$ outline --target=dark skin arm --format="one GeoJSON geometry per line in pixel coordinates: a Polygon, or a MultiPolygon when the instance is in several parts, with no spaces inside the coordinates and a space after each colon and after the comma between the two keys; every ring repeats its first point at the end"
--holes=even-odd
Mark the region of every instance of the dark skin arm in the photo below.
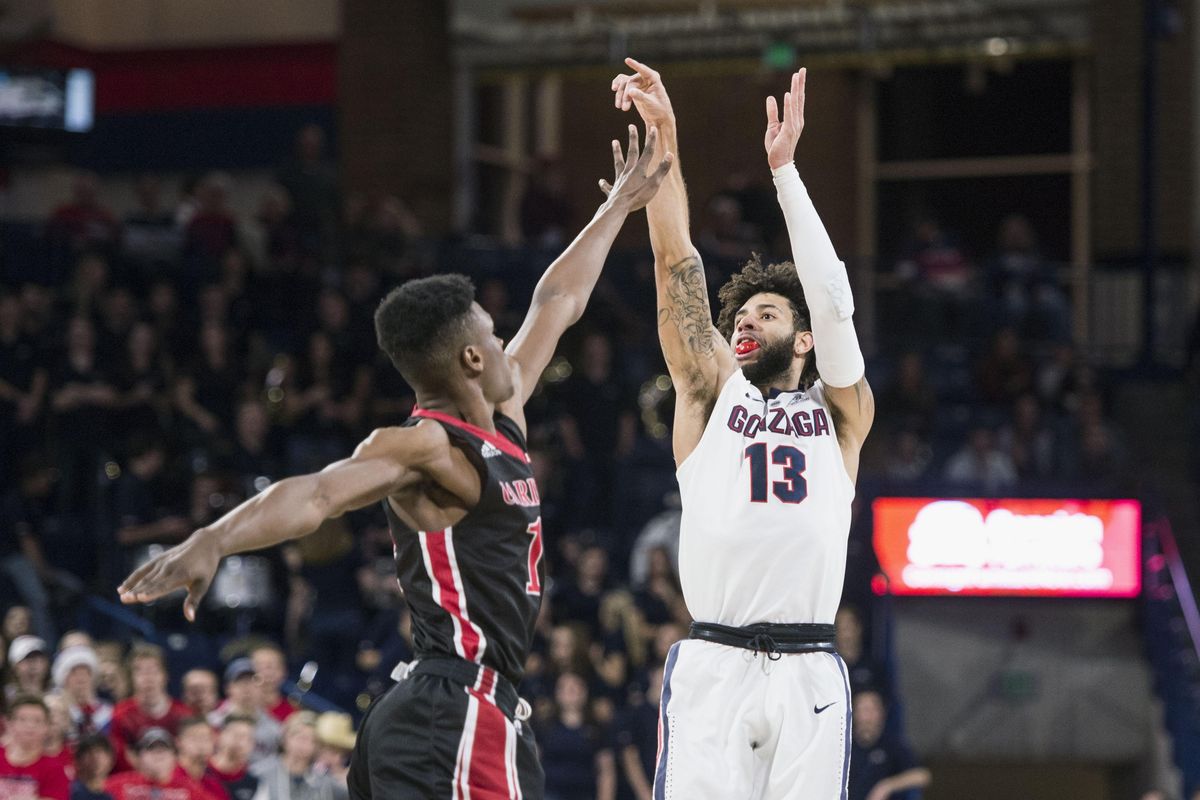
{"type": "Polygon", "coordinates": [[[123,603],[147,603],[183,587],[189,591],[183,608],[186,617],[193,622],[199,602],[207,590],[222,557],[246,551],[261,549],[312,533],[326,520],[374,503],[429,479],[465,496],[463,500],[473,504],[479,497],[479,475],[472,469],[462,469],[454,455],[463,456],[451,447],[446,433],[438,424],[424,423],[413,427],[376,430],[349,458],[333,463],[320,472],[285,479],[234,509],[213,524],[194,532],[189,538],[136,570],[117,588],[123,603]]]}
{"type": "Polygon", "coordinates": [[[609,196],[585,228],[543,275],[536,287],[528,314],[506,349],[514,364],[516,391],[512,399],[500,405],[500,411],[516,421],[524,429],[523,406],[536,387],[542,373],[552,358],[562,334],[582,316],[612,245],[627,216],[650,202],[670,170],[674,158],[670,152],[659,158],[659,132],[651,127],[647,135],[645,151],[641,151],[637,129],[630,125],[628,153],[623,155],[618,141],[612,141],[615,177],[612,184],[601,180],[601,187],[609,196]]]}

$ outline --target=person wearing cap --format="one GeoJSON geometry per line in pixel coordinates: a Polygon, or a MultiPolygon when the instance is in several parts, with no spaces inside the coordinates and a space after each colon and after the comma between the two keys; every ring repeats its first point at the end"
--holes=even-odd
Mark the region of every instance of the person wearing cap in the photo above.
{"type": "Polygon", "coordinates": [[[63,648],[53,662],[52,673],[54,686],[63,694],[70,718],[70,726],[67,733],[67,741],[73,744],[84,737],[96,733],[108,733],[112,723],[113,706],[98,697],[96,682],[99,662],[95,652],[90,646],[74,645],[63,648]]]}
{"type": "Polygon", "coordinates": [[[239,657],[230,662],[225,671],[225,688],[226,698],[208,718],[215,727],[221,727],[227,717],[234,714],[250,717],[255,720],[255,748],[250,760],[254,764],[277,753],[282,732],[280,723],[264,710],[260,686],[252,660],[246,657],[239,657]]]}
{"type": "Polygon", "coordinates": [[[112,795],[103,790],[114,765],[113,745],[105,735],[93,734],[81,738],[75,752],[75,778],[70,787],[70,800],[113,800],[112,795]]]}
{"type": "Polygon", "coordinates": [[[177,759],[174,739],[168,731],[159,727],[151,727],[145,731],[135,744],[136,769],[111,776],[105,784],[105,790],[116,800],[144,800],[149,797],[157,797],[161,800],[215,800],[200,784],[186,774],[177,770],[177,759]]]}
{"type": "Polygon", "coordinates": [[[181,720],[191,715],[190,709],[166,693],[167,675],[165,660],[161,648],[153,645],[138,644],[132,650],[127,658],[133,686],[133,696],[117,704],[114,710],[111,735],[116,753],[118,771],[130,769],[132,764],[125,751],[133,748],[147,730],[155,727],[164,729],[172,736],[181,720]]]}
{"type": "Polygon", "coordinates": [[[12,640],[8,650],[8,661],[14,679],[5,687],[6,699],[11,702],[15,697],[23,694],[41,696],[48,690],[50,667],[46,642],[37,636],[21,635],[12,640]]]}
{"type": "Polygon", "coordinates": [[[30,798],[34,800],[69,800],[69,782],[62,764],[45,755],[45,743],[49,729],[49,713],[43,701],[37,696],[19,695],[9,705],[4,748],[0,749],[0,798],[30,798]]]}
{"type": "Polygon", "coordinates": [[[356,737],[351,716],[345,713],[331,711],[322,713],[317,717],[316,732],[318,743],[318,750],[315,768],[317,772],[327,774],[344,786],[347,781],[350,757],[356,742],[356,737]]]}

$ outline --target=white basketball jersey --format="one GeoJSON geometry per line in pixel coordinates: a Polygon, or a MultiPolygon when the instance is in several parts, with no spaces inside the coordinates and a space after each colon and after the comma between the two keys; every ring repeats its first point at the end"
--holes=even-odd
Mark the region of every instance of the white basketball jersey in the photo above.
{"type": "Polygon", "coordinates": [[[740,626],[756,623],[832,623],[841,598],[854,487],[846,471],[831,414],[820,381],[806,391],[783,392],[766,399],[739,369],[724,383],[698,445],[677,469],[682,505],[679,560],[682,588],[689,612],[698,621],[740,626]]]}

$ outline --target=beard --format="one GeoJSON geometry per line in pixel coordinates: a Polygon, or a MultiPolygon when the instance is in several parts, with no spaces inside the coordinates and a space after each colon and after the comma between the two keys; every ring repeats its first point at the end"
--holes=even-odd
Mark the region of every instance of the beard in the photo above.
{"type": "Polygon", "coordinates": [[[745,364],[742,368],[744,376],[754,385],[763,385],[772,382],[776,379],[786,375],[793,365],[794,334],[760,345],[758,358],[752,362],[745,364]]]}

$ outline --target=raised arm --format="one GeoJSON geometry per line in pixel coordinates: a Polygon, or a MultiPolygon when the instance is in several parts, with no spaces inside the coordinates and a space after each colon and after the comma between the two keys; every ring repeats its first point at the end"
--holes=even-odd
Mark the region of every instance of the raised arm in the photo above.
{"type": "Polygon", "coordinates": [[[198,603],[207,590],[222,557],[241,552],[260,549],[312,533],[326,520],[369,505],[421,480],[451,456],[448,438],[441,427],[433,424],[377,430],[358,447],[352,457],[333,463],[320,472],[284,479],[229,512],[211,525],[194,532],[188,539],[138,568],[117,589],[123,603],[146,603],[183,587],[188,593],[184,606],[185,617],[194,621],[198,603]]]}
{"type": "Polygon", "coordinates": [[[802,69],[792,77],[791,90],[785,94],[782,120],[774,97],[767,97],[767,128],[764,142],[790,239],[793,258],[809,309],[818,369],[827,397],[838,422],[838,431],[844,451],[849,448],[854,461],[852,473],[856,472],[857,454],[873,423],[875,409],[873,396],[865,377],[865,365],[853,321],[854,303],[845,265],[839,259],[794,164],[794,153],[803,128],[806,70],[802,69]]]}
{"type": "MultiPolygon", "coordinates": [[[[670,168],[673,157],[670,151],[658,156],[661,140],[654,128],[648,128],[645,152],[640,151],[637,129],[632,124],[629,128],[629,144],[627,156],[623,156],[618,141],[612,142],[615,173],[614,182],[601,181],[601,186],[608,196],[591,221],[545,273],[536,287],[529,311],[521,327],[505,350],[519,367],[519,388],[514,405],[522,406],[532,393],[542,372],[552,357],[562,333],[581,317],[612,245],[628,214],[645,206],[658,189],[670,168]]],[[[517,408],[501,408],[507,413],[519,412],[517,408]]]]}
{"type": "MultiPolygon", "coordinates": [[[[721,384],[736,368],[734,354],[714,327],[703,265],[690,236],[687,192],[678,160],[659,192],[646,207],[655,264],[659,337],[665,359],[678,396],[673,434],[676,461],[682,462],[698,442],[721,384]]],[[[635,105],[646,124],[657,126],[666,148],[677,153],[677,125],[671,104],[659,73],[629,57],[625,62],[635,74],[618,76],[612,83],[617,107],[626,110],[635,105]]]]}

